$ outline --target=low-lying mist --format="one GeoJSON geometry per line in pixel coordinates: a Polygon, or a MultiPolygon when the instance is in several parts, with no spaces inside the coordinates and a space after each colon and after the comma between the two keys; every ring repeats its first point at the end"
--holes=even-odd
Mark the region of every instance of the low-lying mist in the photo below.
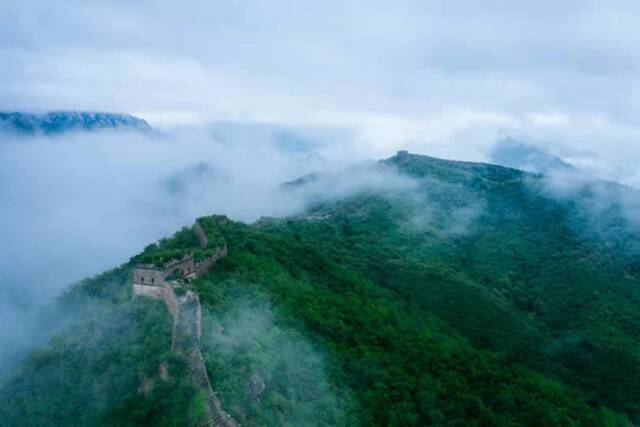
{"type": "Polygon", "coordinates": [[[214,367],[217,391],[224,395],[226,408],[233,411],[241,424],[256,425],[285,425],[289,426],[346,425],[347,413],[355,409],[357,404],[351,391],[337,386],[331,381],[325,356],[299,331],[280,321],[265,298],[256,297],[237,300],[225,313],[205,313],[203,320],[203,344],[210,367],[214,367]]]}
{"type": "MultiPolygon", "coordinates": [[[[491,157],[491,161],[503,165],[540,174],[541,180],[528,180],[534,188],[540,187],[544,195],[560,202],[573,205],[576,209],[576,218],[582,218],[582,222],[570,221],[580,235],[595,236],[605,241],[622,240],[630,241],[628,237],[621,234],[635,234],[636,238],[640,233],[640,194],[637,184],[629,174],[614,173],[618,166],[626,162],[608,162],[606,157],[592,152],[580,152],[574,148],[573,151],[565,148],[566,155],[562,156],[553,153],[544,144],[525,138],[517,139],[506,137],[498,140],[491,157]]],[[[633,243],[625,246],[635,255],[640,253],[633,243]]]]}
{"type": "Polygon", "coordinates": [[[313,129],[307,135],[303,131],[269,127],[221,124],[199,130],[183,130],[168,134],[145,135],[119,132],[69,133],[54,137],[0,138],[0,234],[3,238],[0,260],[0,347],[19,349],[30,344],[30,317],[44,304],[50,301],[71,283],[120,264],[152,242],[190,224],[200,215],[224,214],[236,220],[251,222],[263,216],[283,216],[301,212],[311,201],[342,196],[360,189],[405,187],[408,180],[368,167],[352,173],[335,172],[351,162],[361,161],[345,149],[341,155],[339,138],[313,129]],[[289,191],[280,184],[317,171],[331,172],[328,178],[313,185],[314,200],[310,200],[308,192],[289,191]],[[331,161],[324,157],[327,152],[331,161]]]}
{"type": "Polygon", "coordinates": [[[270,140],[223,141],[201,132],[184,132],[173,136],[155,137],[125,133],[75,133],[53,138],[21,138],[0,140],[0,233],[3,242],[0,260],[0,349],[27,339],[27,315],[48,301],[70,283],[122,263],[148,244],[205,214],[222,213],[239,220],[252,221],[263,215],[284,215],[300,207],[277,194],[278,184],[319,168],[316,161],[305,158],[305,153],[286,151],[270,140]]]}
{"type": "MultiPolygon", "coordinates": [[[[7,360],[5,348],[17,354],[32,343],[30,335],[32,315],[71,283],[120,264],[152,242],[170,234],[202,215],[224,214],[235,220],[251,222],[263,216],[286,216],[302,213],[310,204],[345,197],[359,191],[375,191],[385,194],[403,194],[402,203],[407,203],[411,217],[398,219],[408,232],[434,231],[452,237],[466,235],[486,208],[485,201],[477,196],[435,181],[418,181],[366,160],[349,142],[350,135],[333,129],[310,129],[236,123],[218,123],[208,127],[147,135],[126,132],[68,133],[53,137],[0,137],[0,234],[3,243],[0,250],[0,359],[7,360]],[[449,200],[452,194],[460,194],[460,200],[449,200]],[[447,210],[438,200],[450,201],[447,210]]],[[[547,195],[563,200],[573,200],[589,188],[589,197],[581,197],[585,210],[597,219],[613,207],[633,226],[640,229],[637,191],[623,191],[620,186],[584,184],[594,180],[590,174],[564,169],[547,173],[543,188],[547,195]]]]}

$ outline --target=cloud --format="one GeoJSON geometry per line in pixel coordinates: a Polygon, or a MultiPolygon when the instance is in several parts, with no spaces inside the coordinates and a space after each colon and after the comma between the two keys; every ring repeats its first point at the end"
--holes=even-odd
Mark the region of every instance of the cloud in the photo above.
{"type": "Polygon", "coordinates": [[[119,264],[151,242],[191,223],[196,216],[214,212],[229,213],[244,219],[254,218],[267,211],[272,201],[259,195],[281,179],[292,178],[286,173],[295,173],[294,161],[272,149],[255,147],[252,152],[263,155],[258,158],[246,155],[249,147],[225,147],[201,134],[188,137],[155,138],[125,133],[76,133],[53,138],[4,138],[0,143],[0,233],[3,237],[0,260],[0,333],[3,348],[27,338],[29,316],[72,282],[119,264]],[[201,164],[218,174],[198,173],[201,164]],[[249,197],[252,188],[259,196],[249,197]]]}
{"type": "Polygon", "coordinates": [[[607,221],[619,217],[625,220],[625,230],[637,233],[640,229],[640,190],[620,185],[614,182],[599,180],[587,172],[573,169],[559,169],[552,171],[543,177],[543,189],[549,196],[566,201],[573,201],[577,203],[578,207],[590,217],[592,226],[605,226],[607,221]]]}
{"type": "MultiPolygon", "coordinates": [[[[223,120],[276,122],[288,124],[345,127],[354,132],[354,145],[374,158],[387,156],[399,148],[482,161],[499,128],[525,132],[534,138],[578,148],[586,141],[574,138],[584,129],[597,130],[598,121],[606,127],[589,138],[598,153],[605,152],[610,144],[629,146],[636,142],[640,61],[635,53],[640,37],[638,22],[640,7],[634,0],[539,2],[525,6],[502,0],[477,4],[467,1],[405,1],[391,5],[383,2],[330,1],[320,4],[246,1],[232,2],[193,0],[186,3],[139,1],[135,5],[119,0],[106,3],[68,0],[55,9],[42,0],[9,0],[0,5],[0,53],[5,60],[0,71],[0,109],[94,109],[138,113],[157,126],[223,120]]],[[[615,168],[631,169],[630,163],[617,156],[615,168]]]]}
{"type": "Polygon", "coordinates": [[[148,244],[172,233],[203,215],[225,214],[236,220],[251,222],[263,216],[284,216],[301,212],[312,201],[342,197],[354,192],[368,190],[389,191],[410,186],[411,181],[385,170],[363,167],[351,172],[342,171],[343,166],[361,161],[346,148],[343,153],[340,148],[344,135],[340,129],[290,127],[266,124],[221,122],[199,129],[188,129],[156,135],[121,132],[79,132],[50,137],[27,137],[3,136],[0,142],[0,233],[3,237],[0,257],[0,347],[18,346],[17,341],[28,341],[29,318],[41,307],[71,283],[121,264],[148,244]],[[317,171],[324,172],[323,178],[301,192],[283,190],[280,184],[317,171]]]}
{"type": "Polygon", "coordinates": [[[351,195],[363,193],[376,194],[388,197],[395,197],[400,194],[405,194],[418,188],[418,181],[408,176],[400,174],[391,168],[378,163],[365,162],[353,166],[336,169],[328,169],[319,173],[314,173],[303,177],[295,181],[287,183],[281,187],[282,194],[300,207],[299,211],[306,206],[311,206],[330,201],[342,199],[351,195]]]}
{"type": "Polygon", "coordinates": [[[203,318],[203,347],[211,366],[222,368],[216,382],[216,390],[223,395],[225,407],[232,412],[241,424],[250,424],[304,425],[308,426],[341,424],[345,409],[354,409],[355,399],[349,391],[336,387],[330,380],[324,355],[299,331],[279,321],[266,300],[238,300],[226,313],[206,314],[203,318]]]}
{"type": "Polygon", "coordinates": [[[116,263],[151,241],[191,222],[196,216],[212,212],[225,213],[242,220],[253,220],[264,214],[277,214],[279,208],[272,203],[271,191],[282,182],[311,171],[315,164],[308,164],[303,156],[286,152],[271,145],[270,135],[251,141],[243,138],[219,141],[202,132],[186,132],[175,136],[156,138],[130,134],[81,133],[52,138],[6,139],[0,143],[0,193],[3,199],[0,209],[2,235],[5,242],[2,259],[2,271],[17,277],[39,275],[41,265],[59,264],[59,275],[47,275],[47,281],[68,281],[100,270],[116,263]]]}
{"type": "Polygon", "coordinates": [[[486,212],[486,201],[476,193],[458,184],[447,183],[431,177],[420,179],[418,187],[404,198],[395,202],[407,207],[408,216],[403,218],[397,218],[397,224],[410,234],[425,233],[450,238],[463,236],[473,231],[473,224],[486,212]]]}
{"type": "Polygon", "coordinates": [[[0,109],[38,111],[54,109],[117,111],[138,114],[156,127],[197,126],[213,121],[260,123],[241,138],[232,127],[217,126],[223,138],[211,140],[211,130],[186,132],[161,140],[77,136],[54,141],[0,142],[0,231],[6,238],[0,266],[5,282],[30,284],[8,298],[23,304],[34,296],[46,298],[65,283],[118,263],[152,240],[190,222],[196,214],[218,211],[244,220],[290,212],[292,200],[274,199],[273,186],[313,170],[302,153],[289,153],[277,132],[303,129],[310,151],[340,162],[387,157],[399,149],[463,160],[487,161],[500,129],[538,141],[552,154],[592,175],[639,187],[640,61],[636,47],[640,42],[640,6],[636,0],[537,2],[525,5],[510,1],[404,1],[393,4],[375,1],[274,2],[192,0],[179,4],[169,1],[105,2],[66,0],[53,6],[44,0],[8,0],[0,3],[0,109]],[[216,182],[209,187],[200,183],[201,175],[216,182]],[[285,147],[274,147],[270,142],[276,137],[285,147]],[[252,138],[256,144],[237,143],[252,138]]]}

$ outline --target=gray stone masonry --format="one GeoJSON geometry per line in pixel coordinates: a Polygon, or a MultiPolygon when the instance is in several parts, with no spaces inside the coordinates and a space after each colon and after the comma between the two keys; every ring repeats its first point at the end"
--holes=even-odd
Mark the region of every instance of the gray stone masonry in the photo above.
{"type": "MultiPolygon", "coordinates": [[[[201,308],[198,294],[188,289],[184,295],[178,296],[174,290],[178,283],[167,278],[177,271],[179,275],[200,277],[208,272],[213,265],[221,258],[227,255],[227,246],[216,249],[213,255],[195,263],[193,253],[179,260],[173,260],[159,268],[153,265],[145,264],[138,265],[133,271],[133,295],[163,300],[173,319],[173,328],[171,350],[186,355],[189,374],[192,381],[202,392],[207,406],[207,420],[206,425],[214,427],[237,427],[238,425],[222,408],[220,400],[213,389],[206,370],[200,348],[201,326],[201,308]]],[[[194,229],[199,238],[201,247],[206,249],[207,245],[206,235],[200,224],[196,222],[194,229]]]]}

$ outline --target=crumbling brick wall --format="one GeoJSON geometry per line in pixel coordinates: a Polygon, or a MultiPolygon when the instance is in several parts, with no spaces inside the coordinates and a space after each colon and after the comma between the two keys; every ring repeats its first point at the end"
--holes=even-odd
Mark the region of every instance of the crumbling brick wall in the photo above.
{"type": "Polygon", "coordinates": [[[133,280],[134,284],[147,285],[159,285],[163,284],[167,275],[165,271],[162,269],[157,268],[151,265],[139,265],[134,269],[133,274],[133,280]]]}
{"type": "Polygon", "coordinates": [[[199,240],[200,246],[202,249],[206,249],[208,245],[208,240],[206,234],[204,230],[198,221],[196,221],[194,226],[194,230],[199,240]]]}
{"type": "Polygon", "coordinates": [[[195,272],[195,263],[192,255],[189,255],[179,260],[174,260],[169,262],[163,266],[164,271],[166,275],[165,277],[171,275],[175,270],[179,271],[180,275],[186,276],[191,273],[195,272]]]}
{"type": "Polygon", "coordinates": [[[195,265],[196,273],[197,277],[201,277],[206,274],[213,265],[220,259],[227,255],[227,247],[226,245],[221,248],[216,249],[216,250],[212,256],[206,258],[195,265]]]}
{"type": "Polygon", "coordinates": [[[178,299],[172,287],[165,283],[160,284],[162,285],[157,285],[151,286],[136,284],[133,285],[133,295],[147,297],[154,299],[162,300],[175,321],[178,315],[179,307],[178,299]]]}

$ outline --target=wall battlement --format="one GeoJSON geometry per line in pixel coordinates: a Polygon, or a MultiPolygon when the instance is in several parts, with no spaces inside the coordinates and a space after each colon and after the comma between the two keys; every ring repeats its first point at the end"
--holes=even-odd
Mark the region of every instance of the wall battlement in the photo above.
{"type": "Polygon", "coordinates": [[[196,221],[194,226],[194,230],[199,240],[200,245],[201,249],[206,249],[208,245],[208,239],[204,230],[201,225],[198,221],[196,221]]]}
{"type": "MultiPolygon", "coordinates": [[[[173,328],[171,350],[186,355],[190,379],[203,393],[207,408],[207,425],[214,427],[238,427],[237,423],[223,409],[220,401],[212,387],[206,369],[200,348],[201,324],[201,311],[199,295],[190,289],[178,296],[175,290],[180,287],[174,279],[177,275],[188,278],[200,277],[207,273],[218,260],[226,256],[228,252],[226,244],[220,247],[210,256],[196,262],[192,253],[179,260],[173,260],[160,267],[150,264],[138,264],[133,271],[133,295],[160,300],[164,302],[173,319],[173,328]]],[[[206,249],[208,245],[207,236],[197,220],[193,230],[198,236],[201,248],[206,249]]]]}
{"type": "Polygon", "coordinates": [[[165,283],[158,285],[142,285],[133,283],[133,294],[136,296],[141,296],[164,301],[167,309],[175,320],[178,314],[178,300],[172,287],[165,283]]]}
{"type": "MultiPolygon", "coordinates": [[[[196,262],[193,252],[180,259],[171,260],[161,266],[147,263],[136,265],[133,272],[133,283],[137,285],[160,285],[165,284],[170,276],[175,277],[196,278],[202,276],[207,273],[217,260],[227,255],[227,248],[226,243],[217,248],[212,255],[196,262]]],[[[197,235],[201,249],[207,249],[209,242],[206,233],[200,223],[196,221],[194,227],[194,233],[197,235]]]]}
{"type": "Polygon", "coordinates": [[[196,264],[192,253],[181,259],[173,260],[166,263],[161,267],[156,266],[152,264],[139,264],[134,268],[133,277],[134,284],[147,285],[159,285],[165,283],[167,278],[172,275],[187,277],[196,272],[196,264]]]}
{"type": "Polygon", "coordinates": [[[196,277],[200,277],[206,274],[215,263],[220,259],[227,256],[228,250],[226,244],[222,247],[217,249],[211,257],[207,257],[200,261],[195,263],[195,273],[196,277]]]}

